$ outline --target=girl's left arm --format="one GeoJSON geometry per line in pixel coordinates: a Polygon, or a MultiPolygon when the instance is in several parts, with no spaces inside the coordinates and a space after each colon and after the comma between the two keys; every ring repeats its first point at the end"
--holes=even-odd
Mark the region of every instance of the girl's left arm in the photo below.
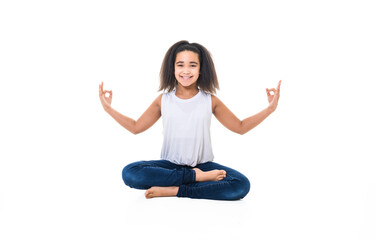
{"type": "Polygon", "coordinates": [[[232,131],[243,135],[258,125],[272,113],[276,110],[278,103],[280,94],[280,90],[281,80],[280,80],[276,89],[274,88],[270,89],[266,89],[269,105],[268,107],[256,114],[245,119],[241,121],[215,96],[212,96],[213,113],[218,120],[227,128],[232,131]],[[275,93],[272,96],[271,92],[275,93]]]}

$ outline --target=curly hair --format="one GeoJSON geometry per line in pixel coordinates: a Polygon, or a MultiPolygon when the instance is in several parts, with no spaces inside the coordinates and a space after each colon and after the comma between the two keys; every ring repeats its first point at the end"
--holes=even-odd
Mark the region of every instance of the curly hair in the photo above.
{"type": "Polygon", "coordinates": [[[176,56],[179,52],[186,51],[191,51],[197,53],[199,57],[200,65],[200,73],[199,77],[197,81],[197,86],[202,90],[211,94],[215,94],[217,88],[219,91],[219,86],[214,64],[210,52],[206,48],[201,45],[197,43],[190,43],[184,40],[176,43],[170,47],[166,53],[161,67],[160,74],[160,84],[159,91],[163,91],[166,90],[170,92],[175,89],[177,85],[177,81],[174,74],[175,70],[175,64],[176,56]]]}

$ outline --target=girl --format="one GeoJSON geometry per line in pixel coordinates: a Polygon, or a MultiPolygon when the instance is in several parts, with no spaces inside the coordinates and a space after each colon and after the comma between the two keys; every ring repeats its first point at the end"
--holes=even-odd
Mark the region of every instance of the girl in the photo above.
{"type": "Polygon", "coordinates": [[[214,95],[219,88],[215,68],[210,54],[206,48],[199,44],[180,41],[171,46],[164,57],[160,74],[160,91],[168,91],[159,95],[141,117],[136,121],[121,114],[111,107],[112,97],[112,90],[103,90],[103,81],[99,86],[99,96],[104,110],[122,126],[135,135],[148,129],[162,116],[164,137],[160,160],[152,161],[140,161],[129,164],[123,170],[122,175],[124,183],[132,188],[143,189],[148,189],[145,193],[146,198],[169,196],[223,200],[235,200],[244,198],[250,190],[249,180],[241,173],[233,169],[213,162],[214,157],[212,151],[210,135],[210,123],[212,113],[227,129],[240,134],[244,134],[256,126],[276,110],[280,94],[280,80],[276,89],[266,89],[269,106],[260,112],[241,121],[214,95]]]}

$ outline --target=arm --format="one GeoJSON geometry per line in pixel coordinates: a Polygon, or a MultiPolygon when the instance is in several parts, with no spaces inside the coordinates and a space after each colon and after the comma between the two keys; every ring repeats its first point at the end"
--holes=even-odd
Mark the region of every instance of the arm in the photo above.
{"type": "Polygon", "coordinates": [[[266,89],[269,103],[268,107],[256,114],[241,121],[215,96],[212,96],[213,113],[218,120],[227,128],[232,131],[240,134],[244,134],[246,133],[258,125],[264,120],[273,112],[274,112],[277,106],[279,98],[279,92],[281,81],[278,84],[277,89],[266,89]],[[270,92],[274,92],[274,95],[271,95],[270,92]]]}
{"type": "Polygon", "coordinates": [[[132,133],[135,134],[141,133],[149,128],[160,118],[161,114],[161,109],[160,105],[162,96],[162,94],[157,97],[150,106],[137,121],[133,120],[133,119],[123,115],[111,107],[112,97],[112,91],[106,91],[108,90],[103,91],[103,82],[99,87],[99,94],[102,105],[105,111],[113,118],[122,126],[132,133]],[[109,97],[105,97],[105,93],[109,93],[110,95],[109,97]]]}

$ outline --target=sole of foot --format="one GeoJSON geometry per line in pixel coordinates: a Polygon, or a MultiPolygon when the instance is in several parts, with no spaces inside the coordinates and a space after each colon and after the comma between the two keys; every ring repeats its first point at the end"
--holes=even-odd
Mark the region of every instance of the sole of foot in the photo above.
{"type": "Polygon", "coordinates": [[[176,196],[179,188],[176,186],[173,186],[169,187],[152,187],[145,192],[145,197],[148,199],[156,197],[165,197],[176,196]]]}

